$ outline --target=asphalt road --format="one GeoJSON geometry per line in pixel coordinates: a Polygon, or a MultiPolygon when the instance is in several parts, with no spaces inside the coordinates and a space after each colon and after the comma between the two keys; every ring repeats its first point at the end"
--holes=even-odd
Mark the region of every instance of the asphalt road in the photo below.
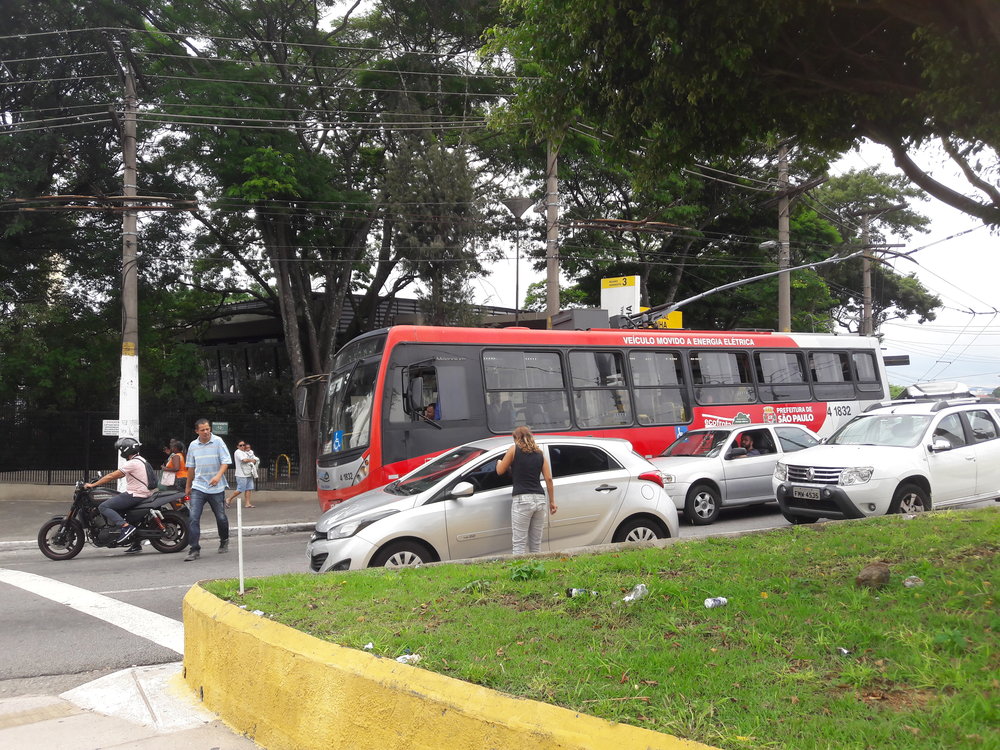
{"type": "MultiPolygon", "coordinates": [[[[131,632],[53,598],[47,598],[26,588],[0,581],[0,698],[39,693],[55,694],[123,668],[175,662],[181,658],[177,650],[148,632],[131,632]]],[[[205,539],[200,561],[184,562],[184,554],[160,554],[148,548],[139,556],[125,556],[121,550],[97,549],[89,546],[75,559],[62,562],[49,561],[36,549],[0,551],[0,572],[26,573],[59,582],[161,615],[180,633],[182,597],[199,580],[238,577],[237,543],[234,537],[230,554],[217,555],[215,539],[205,539]]],[[[305,552],[308,531],[244,538],[244,577],[249,578],[308,570],[305,552]]],[[[775,504],[730,510],[714,525],[698,527],[682,522],[682,539],[724,535],[788,526],[775,504]]],[[[976,506],[993,505],[990,500],[976,506]]]]}

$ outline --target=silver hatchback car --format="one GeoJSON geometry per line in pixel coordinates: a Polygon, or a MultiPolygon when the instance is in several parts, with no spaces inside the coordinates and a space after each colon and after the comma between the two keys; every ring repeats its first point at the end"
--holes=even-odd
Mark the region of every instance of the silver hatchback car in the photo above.
{"type": "Polygon", "coordinates": [[[752,423],[688,431],[678,438],[660,455],[649,460],[664,474],[665,488],[687,520],[696,525],[710,524],[717,520],[720,508],[776,501],[770,481],[777,461],[785,454],[820,444],[814,433],[803,427],[791,424],[752,423]]]}
{"type": "MultiPolygon", "coordinates": [[[[494,467],[512,442],[508,436],[475,441],[447,451],[386,486],[359,495],[323,513],[307,546],[307,557],[312,571],[411,566],[426,562],[511,553],[511,474],[498,475],[494,467]]],[[[664,489],[661,474],[625,440],[570,436],[540,435],[534,438],[547,455],[553,476],[558,513],[548,516],[542,542],[542,552],[612,542],[647,540],[678,536],[678,520],[674,504],[664,489]]]]}

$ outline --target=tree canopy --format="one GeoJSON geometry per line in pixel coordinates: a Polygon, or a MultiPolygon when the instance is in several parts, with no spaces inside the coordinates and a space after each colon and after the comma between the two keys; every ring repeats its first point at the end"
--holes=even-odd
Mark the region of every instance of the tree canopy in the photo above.
{"type": "Polygon", "coordinates": [[[929,194],[988,223],[1000,226],[996,156],[1000,143],[1000,7],[994,0],[931,3],[924,0],[688,0],[653,4],[644,0],[505,0],[510,25],[496,29],[488,49],[512,55],[525,75],[513,107],[512,119],[531,118],[541,136],[561,135],[576,121],[597,124],[611,136],[619,155],[640,151],[646,164],[685,163],[695,156],[734,155],[776,136],[795,136],[803,143],[842,151],[865,137],[888,147],[904,173],[929,194]],[[917,166],[910,153],[912,148],[937,138],[968,180],[969,195],[950,189],[917,166]]]}
{"type": "MultiPolygon", "coordinates": [[[[574,283],[574,300],[599,307],[602,277],[639,275],[642,305],[650,307],[673,303],[741,279],[747,279],[777,270],[776,227],[775,155],[767,148],[748,150],[737,158],[718,158],[682,169],[663,167],[655,178],[642,179],[606,154],[607,140],[571,133],[562,144],[560,164],[563,237],[560,248],[561,269],[574,283]]],[[[877,248],[891,235],[905,238],[925,230],[929,221],[910,206],[925,197],[903,178],[869,169],[832,178],[793,201],[791,213],[791,266],[798,266],[857,251],[865,243],[877,248]],[[868,212],[866,237],[862,233],[861,213],[868,212]]],[[[862,263],[860,258],[791,273],[793,330],[828,331],[837,325],[858,332],[862,302],[862,263]]],[[[775,328],[777,279],[771,277],[687,303],[682,309],[686,328],[775,328]]],[[[940,302],[915,278],[878,263],[873,272],[873,303],[875,323],[912,314],[931,321],[940,302]]],[[[797,146],[792,148],[791,179],[797,183],[815,182],[829,167],[826,154],[797,146]]],[[[545,267],[540,241],[533,252],[536,270],[545,267]]]]}

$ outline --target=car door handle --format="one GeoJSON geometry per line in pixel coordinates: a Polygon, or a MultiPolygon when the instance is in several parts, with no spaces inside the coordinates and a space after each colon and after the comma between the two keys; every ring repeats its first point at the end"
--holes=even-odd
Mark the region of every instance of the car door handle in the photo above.
{"type": "Polygon", "coordinates": [[[595,488],[595,491],[604,493],[608,493],[618,489],[617,487],[611,485],[603,484],[595,488]]]}

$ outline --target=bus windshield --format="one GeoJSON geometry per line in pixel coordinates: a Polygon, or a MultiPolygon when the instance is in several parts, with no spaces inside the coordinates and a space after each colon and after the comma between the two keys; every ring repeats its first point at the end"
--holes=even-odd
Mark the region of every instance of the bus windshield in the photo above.
{"type": "Polygon", "coordinates": [[[324,455],[367,448],[370,443],[372,409],[379,362],[378,358],[363,362],[359,362],[336,373],[331,376],[321,424],[321,436],[320,455],[324,455]]]}

